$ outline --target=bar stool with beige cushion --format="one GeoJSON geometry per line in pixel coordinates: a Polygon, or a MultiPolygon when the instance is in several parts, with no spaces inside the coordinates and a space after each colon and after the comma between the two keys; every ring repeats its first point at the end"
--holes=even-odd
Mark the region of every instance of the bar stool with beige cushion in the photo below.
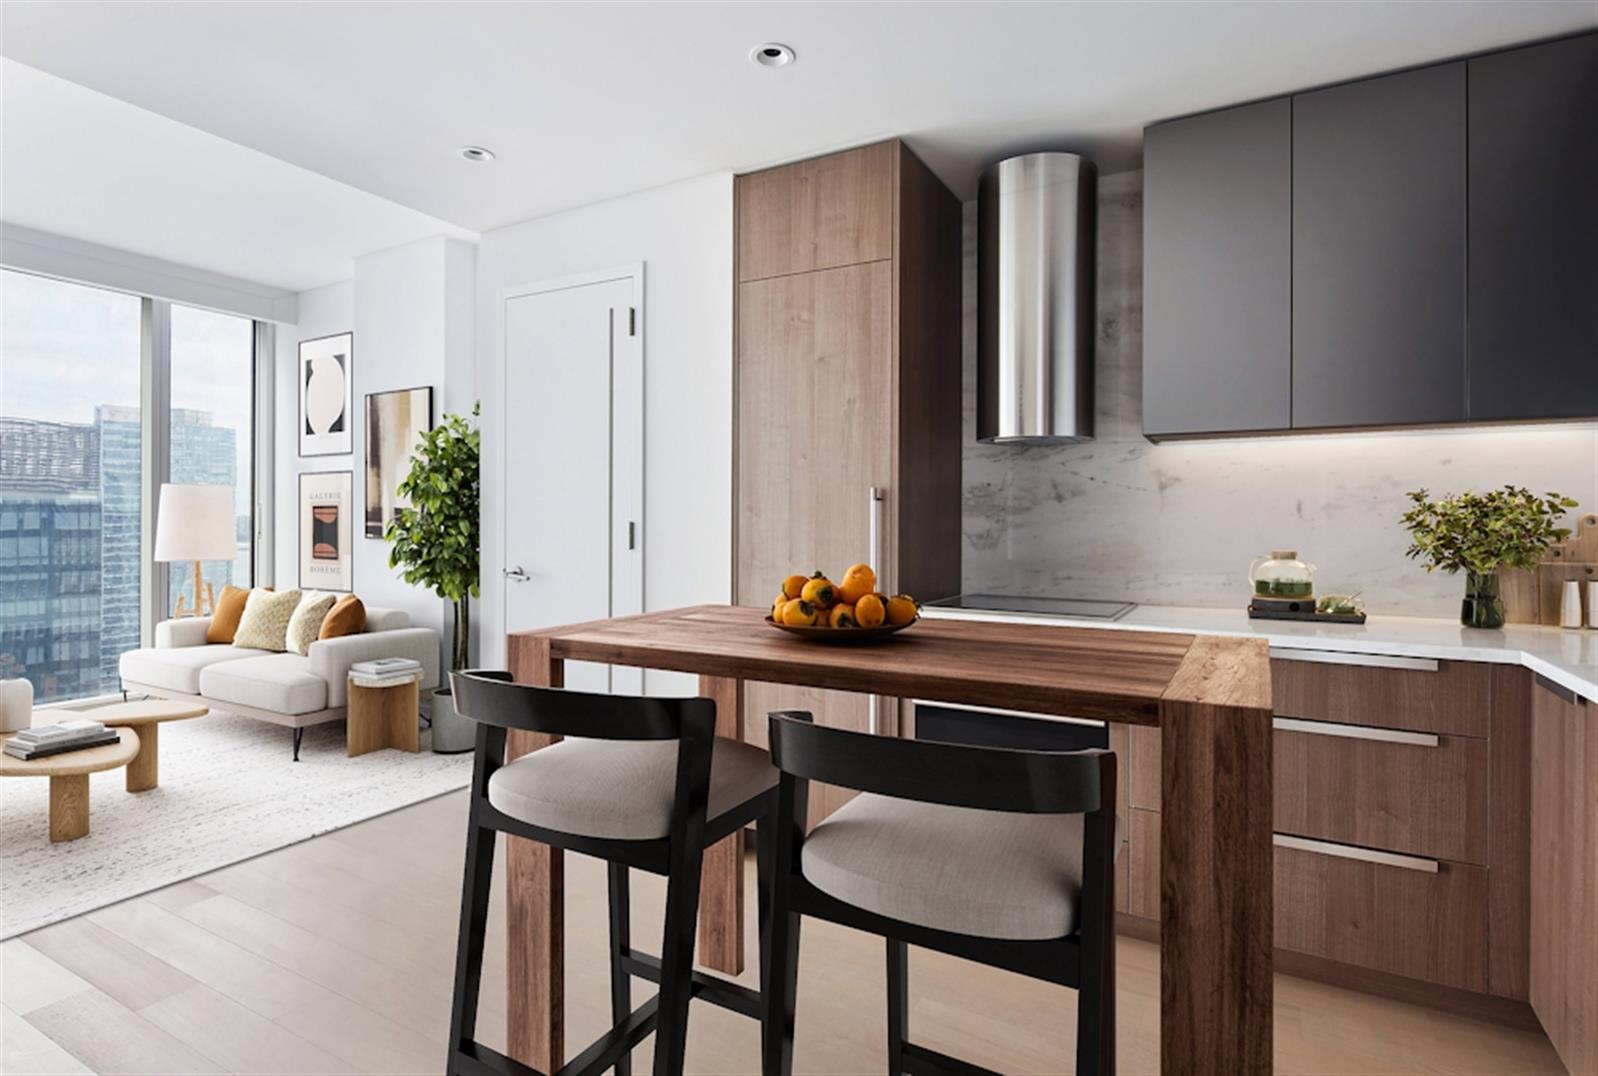
{"type": "Polygon", "coordinates": [[[775,799],[777,773],[764,750],[714,736],[716,706],[710,699],[661,699],[600,695],[514,684],[507,672],[475,671],[451,674],[457,713],[478,723],[448,1067],[449,1074],[499,1073],[522,1076],[531,1070],[474,1041],[495,835],[501,832],[608,860],[609,868],[610,946],[613,1028],[559,1070],[565,1076],[593,1075],[613,1066],[619,1076],[630,1076],[630,1050],[654,1031],[654,1073],[681,1076],[690,999],[697,997],[758,1020],[762,1014],[759,992],[692,970],[703,850],[752,822],[763,830],[775,799]],[[628,868],[644,869],[667,877],[665,924],[659,958],[631,949],[628,868]],[[503,764],[507,735],[510,729],[568,738],[503,764]],[[659,995],[634,1010],[629,993],[633,975],[660,983],[659,995]]]}
{"type": "Polygon", "coordinates": [[[771,757],[781,772],[772,863],[765,866],[773,887],[766,951],[766,1006],[762,1071],[768,1076],[791,1074],[800,916],[807,914],[885,937],[887,941],[889,1073],[984,1074],[989,1070],[909,1042],[907,946],[913,944],[1077,989],[1077,1073],[1114,1073],[1114,941],[1115,755],[1101,750],[1061,753],[1011,750],[892,739],[813,726],[807,713],[770,714],[771,757]],[[811,779],[862,793],[805,835],[807,785],[811,779]]]}

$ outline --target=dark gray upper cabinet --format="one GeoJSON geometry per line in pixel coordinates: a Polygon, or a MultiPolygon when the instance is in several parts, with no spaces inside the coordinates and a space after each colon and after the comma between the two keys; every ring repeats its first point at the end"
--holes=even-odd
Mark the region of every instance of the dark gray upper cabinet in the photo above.
{"type": "Polygon", "coordinates": [[[1147,435],[1286,429],[1291,420],[1292,136],[1290,100],[1285,98],[1159,124],[1146,132],[1144,210],[1145,286],[1143,426],[1147,435]]]}
{"type": "Polygon", "coordinates": [[[1469,242],[1468,417],[1475,420],[1598,416],[1598,36],[1588,35],[1469,60],[1469,242]]]}
{"type": "Polygon", "coordinates": [[[1466,173],[1466,64],[1451,63],[1311,92],[1293,97],[1293,428],[1397,425],[1465,419],[1466,173]]]}

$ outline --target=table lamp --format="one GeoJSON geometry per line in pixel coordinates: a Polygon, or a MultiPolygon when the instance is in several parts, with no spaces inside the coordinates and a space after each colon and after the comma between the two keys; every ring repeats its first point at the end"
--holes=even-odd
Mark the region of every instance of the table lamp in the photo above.
{"type": "Polygon", "coordinates": [[[194,604],[188,609],[180,596],[173,616],[205,615],[215,609],[211,585],[202,583],[201,562],[207,560],[232,560],[236,554],[236,526],[232,487],[220,485],[187,485],[164,483],[160,487],[154,556],[156,562],[193,561],[194,604]]]}

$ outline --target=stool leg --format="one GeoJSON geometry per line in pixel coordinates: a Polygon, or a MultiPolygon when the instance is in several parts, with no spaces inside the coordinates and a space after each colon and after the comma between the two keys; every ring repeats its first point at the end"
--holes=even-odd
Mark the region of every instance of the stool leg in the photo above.
{"type": "Polygon", "coordinates": [[[901,1076],[905,1072],[904,1048],[908,1038],[908,979],[907,944],[890,938],[886,940],[887,968],[887,992],[888,1072],[893,1076],[901,1076]]]}
{"type": "Polygon", "coordinates": [[[653,1073],[657,1076],[681,1076],[684,1064],[689,1004],[692,994],[692,975],[703,852],[697,841],[691,847],[672,849],[670,873],[668,877],[665,923],[661,957],[661,972],[653,1073]]]}
{"type": "MultiPolygon", "coordinates": [[[[622,1023],[632,1011],[629,973],[624,968],[623,961],[630,948],[630,901],[629,868],[623,864],[611,862],[609,866],[609,890],[611,999],[614,1025],[622,1023]]],[[[629,1053],[617,1061],[614,1067],[615,1076],[632,1076],[631,1057],[629,1053]]]]}

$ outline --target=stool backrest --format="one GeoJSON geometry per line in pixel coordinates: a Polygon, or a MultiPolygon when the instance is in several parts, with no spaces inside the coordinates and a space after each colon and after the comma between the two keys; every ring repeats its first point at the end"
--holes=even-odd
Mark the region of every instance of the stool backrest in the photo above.
{"type": "Polygon", "coordinates": [[[466,670],[449,674],[457,713],[483,724],[541,734],[599,739],[640,741],[682,739],[708,739],[713,735],[716,707],[712,700],[700,698],[654,698],[588,693],[514,683],[510,672],[499,670],[466,670]]]}
{"type": "Polygon", "coordinates": [[[1096,749],[1073,752],[1028,751],[899,739],[815,726],[807,713],[775,712],[769,715],[769,740],[773,764],[786,775],[865,792],[925,802],[1019,813],[1086,814],[1114,807],[1115,757],[1111,752],[1096,749]]]}

